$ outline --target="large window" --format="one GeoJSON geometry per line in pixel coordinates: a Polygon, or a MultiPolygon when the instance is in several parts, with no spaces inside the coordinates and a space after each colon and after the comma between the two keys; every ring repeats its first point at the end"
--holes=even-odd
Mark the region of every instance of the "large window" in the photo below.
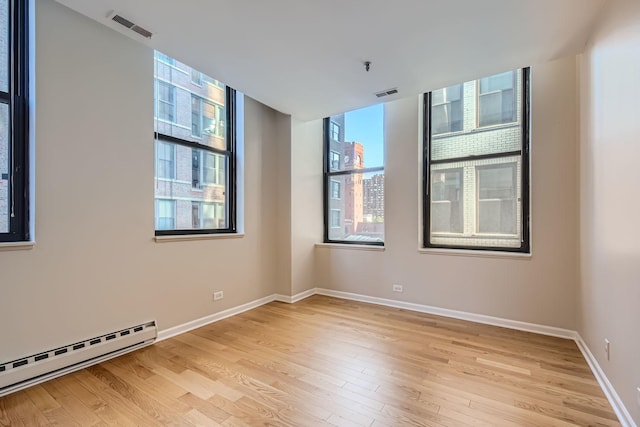
{"type": "Polygon", "coordinates": [[[235,91],[221,84],[215,80],[163,54],[156,52],[155,76],[156,86],[155,109],[155,161],[156,235],[200,234],[211,233],[231,233],[236,231],[235,209],[235,91]],[[171,70],[167,70],[167,64],[171,64],[171,70]]]}
{"type": "Polygon", "coordinates": [[[384,241],[384,117],[383,104],[349,112],[325,119],[324,138],[325,143],[324,204],[325,242],[334,243],[383,245],[384,241]]]}
{"type": "Polygon", "coordinates": [[[424,163],[423,213],[424,246],[438,248],[476,249],[528,252],[530,247],[529,238],[529,68],[499,74],[424,94],[424,163]],[[456,112],[455,102],[464,105],[465,116],[456,112]]]}
{"type": "Polygon", "coordinates": [[[28,204],[28,122],[28,88],[27,37],[28,33],[27,2],[15,0],[0,0],[0,242],[29,241],[28,204]]]}

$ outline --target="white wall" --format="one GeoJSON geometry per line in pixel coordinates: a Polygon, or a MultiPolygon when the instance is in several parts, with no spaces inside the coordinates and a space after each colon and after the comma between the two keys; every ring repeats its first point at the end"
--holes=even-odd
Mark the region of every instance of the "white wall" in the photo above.
{"type": "Polygon", "coordinates": [[[575,296],[578,269],[577,252],[577,171],[576,70],[575,57],[532,67],[532,235],[533,255],[529,258],[492,258],[419,253],[419,129],[418,99],[409,98],[389,103],[385,108],[386,160],[385,175],[385,252],[316,248],[319,287],[380,297],[571,329],[575,328],[575,296]],[[391,283],[404,284],[404,294],[398,294],[391,291],[391,283]]]}
{"type": "Polygon", "coordinates": [[[245,238],[163,243],[154,243],[153,134],[153,51],[50,0],[36,0],[36,8],[36,212],[36,246],[30,251],[0,251],[0,360],[9,360],[156,318],[161,330],[272,294],[275,290],[276,232],[273,225],[278,212],[275,170],[279,165],[275,124],[280,114],[248,98],[245,103],[245,238]],[[214,305],[211,297],[213,290],[225,290],[225,298],[214,305]]]}
{"type": "Polygon", "coordinates": [[[611,3],[609,11],[603,18],[580,62],[581,130],[581,282],[578,294],[579,331],[590,348],[636,422],[640,424],[640,406],[636,401],[636,389],[640,384],[640,237],[638,230],[640,170],[638,163],[640,156],[640,115],[638,105],[640,98],[640,4],[635,0],[618,0],[611,3]],[[603,349],[604,338],[611,340],[611,359],[607,361],[603,349]]]}

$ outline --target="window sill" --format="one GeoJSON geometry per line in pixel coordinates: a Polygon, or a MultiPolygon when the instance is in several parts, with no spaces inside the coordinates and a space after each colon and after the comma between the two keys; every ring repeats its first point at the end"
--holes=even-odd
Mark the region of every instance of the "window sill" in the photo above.
{"type": "Polygon", "coordinates": [[[492,258],[515,259],[526,261],[530,261],[532,257],[532,253],[510,252],[494,251],[476,250],[454,249],[428,248],[419,248],[418,251],[421,254],[427,254],[440,255],[453,256],[476,257],[492,258]]]}
{"type": "Polygon", "coordinates": [[[182,241],[216,240],[217,239],[228,239],[243,238],[245,233],[222,233],[220,234],[203,234],[181,235],[154,236],[155,243],[179,242],[182,241]]]}
{"type": "Polygon", "coordinates": [[[381,252],[385,251],[385,246],[365,245],[350,244],[328,243],[316,243],[315,246],[319,248],[330,249],[342,249],[351,250],[372,251],[376,251],[381,252]]]}
{"type": "Polygon", "coordinates": [[[28,242],[6,242],[0,243],[0,251],[9,251],[28,250],[32,250],[35,245],[35,241],[30,241],[28,242]]]}

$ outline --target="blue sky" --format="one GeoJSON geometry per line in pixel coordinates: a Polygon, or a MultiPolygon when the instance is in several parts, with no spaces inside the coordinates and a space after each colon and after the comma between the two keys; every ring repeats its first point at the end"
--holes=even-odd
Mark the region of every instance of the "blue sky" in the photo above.
{"type": "Polygon", "coordinates": [[[378,104],[373,106],[345,113],[345,141],[357,141],[362,143],[364,147],[364,166],[369,167],[384,166],[384,104],[378,104]]]}

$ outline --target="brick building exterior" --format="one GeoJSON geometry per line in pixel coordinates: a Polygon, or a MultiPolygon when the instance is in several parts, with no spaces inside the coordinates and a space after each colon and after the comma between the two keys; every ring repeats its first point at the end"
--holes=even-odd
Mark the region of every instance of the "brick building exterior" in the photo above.
{"type": "Polygon", "coordinates": [[[227,219],[226,189],[227,175],[226,157],[209,151],[163,139],[163,135],[219,149],[226,149],[225,132],[225,86],[172,58],[156,52],[154,64],[155,90],[155,128],[156,134],[155,167],[156,229],[178,229],[225,228],[227,219]]]}
{"type": "Polygon", "coordinates": [[[519,247],[521,242],[521,188],[522,164],[519,152],[522,146],[522,74],[518,70],[432,92],[432,120],[431,161],[436,163],[431,165],[431,243],[471,246],[519,247]],[[500,158],[468,159],[472,156],[492,155],[502,153],[500,158]]]}

